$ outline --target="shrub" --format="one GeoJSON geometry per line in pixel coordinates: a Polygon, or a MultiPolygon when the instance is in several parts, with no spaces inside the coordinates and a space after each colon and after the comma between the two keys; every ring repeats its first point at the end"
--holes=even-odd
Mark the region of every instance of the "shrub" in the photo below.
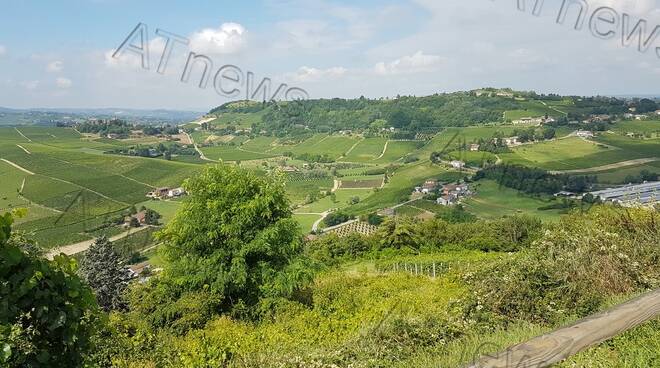
{"type": "Polygon", "coordinates": [[[476,291],[467,312],[473,318],[489,320],[493,318],[508,320],[524,319],[529,321],[553,324],[570,315],[585,316],[596,311],[607,297],[639,291],[660,286],[660,249],[658,245],[660,231],[657,212],[638,209],[619,210],[608,207],[598,207],[588,214],[574,213],[548,229],[542,237],[531,248],[498,263],[469,278],[476,291]]]}
{"type": "Polygon", "coordinates": [[[79,366],[90,348],[90,339],[95,330],[96,308],[92,292],[76,275],[76,262],[65,256],[58,256],[52,261],[26,254],[9,241],[12,218],[8,213],[0,217],[0,286],[0,355],[0,364],[4,367],[62,367],[79,366]]]}

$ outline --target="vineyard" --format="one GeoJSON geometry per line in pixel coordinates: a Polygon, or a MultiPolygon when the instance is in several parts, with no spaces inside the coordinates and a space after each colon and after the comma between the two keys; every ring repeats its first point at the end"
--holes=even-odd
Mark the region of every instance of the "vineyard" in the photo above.
{"type": "Polygon", "coordinates": [[[364,235],[369,235],[374,233],[377,229],[377,227],[364,222],[358,221],[357,220],[351,222],[339,225],[335,227],[329,228],[324,231],[324,233],[330,233],[335,234],[340,237],[345,237],[351,234],[356,233],[364,235]]]}

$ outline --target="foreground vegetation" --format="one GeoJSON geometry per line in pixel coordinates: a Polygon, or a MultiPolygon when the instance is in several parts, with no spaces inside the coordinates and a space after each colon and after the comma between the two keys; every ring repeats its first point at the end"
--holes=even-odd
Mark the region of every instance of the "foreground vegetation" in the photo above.
{"type": "MultiPolygon", "coordinates": [[[[159,233],[164,270],[144,283],[132,283],[120,301],[100,290],[118,290],[98,283],[118,283],[96,277],[91,285],[106,314],[90,304],[75,301],[89,317],[89,328],[75,328],[75,338],[91,342],[66,351],[77,356],[56,359],[82,359],[90,366],[142,367],[265,366],[305,367],[310,366],[396,367],[419,363],[448,367],[468,362],[476,354],[499,349],[594,312],[645,290],[660,287],[658,211],[595,206],[587,212],[574,212],[556,223],[544,224],[534,218],[522,216],[452,223],[437,218],[421,222],[402,217],[386,220],[373,236],[325,237],[305,242],[291,215],[281,179],[260,177],[240,168],[223,166],[209,169],[184,184],[190,195],[167,227],[159,233]],[[411,274],[406,265],[421,269],[433,265],[434,274],[411,274]]],[[[31,293],[41,293],[60,279],[47,273],[27,290],[18,286],[34,277],[29,273],[18,277],[3,293],[3,301],[22,295],[24,301],[0,312],[4,364],[17,367],[26,362],[39,367],[70,341],[66,339],[54,345],[43,338],[45,326],[20,317],[39,313],[30,306],[31,293]]],[[[603,359],[605,352],[620,349],[624,355],[657,333],[652,323],[572,360],[587,366],[603,359]]],[[[10,216],[4,216],[3,253],[3,278],[7,279],[17,258],[37,262],[29,242],[17,233],[9,237],[10,216]]],[[[63,256],[53,263],[43,263],[43,270],[67,264],[71,287],[89,289],[74,275],[76,263],[63,256]]],[[[633,362],[650,364],[658,357],[635,353],[633,362]]],[[[107,257],[85,258],[84,269],[97,269],[96,263],[107,257]]],[[[58,303],[51,303],[49,318],[58,318],[58,303]]],[[[63,328],[72,328],[73,318],[60,321],[63,328]]],[[[101,241],[98,254],[113,252],[101,241]]],[[[631,364],[622,356],[623,367],[631,364]]],[[[70,298],[80,294],[67,292],[70,298]]]]}

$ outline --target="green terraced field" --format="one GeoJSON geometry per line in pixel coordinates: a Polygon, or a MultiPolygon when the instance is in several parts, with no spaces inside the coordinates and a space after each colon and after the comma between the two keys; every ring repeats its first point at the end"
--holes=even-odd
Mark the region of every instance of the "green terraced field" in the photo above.
{"type": "Polygon", "coordinates": [[[310,138],[296,145],[281,145],[274,148],[269,152],[273,153],[277,153],[281,154],[289,151],[295,155],[307,154],[314,155],[326,155],[334,159],[338,159],[351,149],[351,147],[359,141],[358,138],[342,136],[332,136],[324,134],[316,134],[310,138]]]}
{"type": "Polygon", "coordinates": [[[657,138],[660,137],[660,121],[652,121],[625,121],[617,123],[612,130],[616,132],[624,135],[628,133],[640,134],[644,135],[648,135],[653,138],[657,138]]]}
{"type": "Polygon", "coordinates": [[[264,159],[274,157],[275,155],[253,152],[244,151],[235,146],[213,146],[211,147],[202,147],[200,148],[206,157],[213,160],[232,161],[244,161],[264,159]]]}
{"type": "Polygon", "coordinates": [[[401,160],[405,156],[414,152],[423,146],[425,142],[417,141],[389,141],[387,144],[387,148],[383,154],[372,162],[377,163],[389,163],[401,160]]]}
{"type": "Polygon", "coordinates": [[[232,113],[226,112],[218,115],[216,119],[210,122],[211,125],[223,127],[231,125],[236,127],[243,128],[250,128],[252,124],[260,122],[262,118],[263,112],[252,113],[248,114],[242,113],[232,113]]]}
{"type": "Polygon", "coordinates": [[[513,149],[513,153],[498,154],[506,163],[510,163],[542,168],[548,170],[571,170],[602,165],[625,160],[627,156],[626,152],[622,151],[615,147],[600,145],[592,141],[585,141],[575,137],[565,139],[521,146],[513,149]]]}
{"type": "Polygon", "coordinates": [[[15,191],[12,196],[5,194],[6,199],[1,202],[0,211],[8,210],[18,205],[29,207],[28,217],[19,220],[19,228],[33,232],[36,240],[43,246],[51,247],[89,239],[98,231],[94,230],[109,218],[118,216],[120,211],[145,200],[145,194],[155,187],[166,186],[179,186],[184,180],[200,170],[202,166],[198,165],[137,157],[107,155],[102,153],[103,148],[112,147],[107,143],[86,140],[73,129],[65,128],[22,127],[0,129],[0,157],[35,174],[30,175],[2,162],[1,169],[9,181],[4,192],[15,191]],[[24,200],[18,197],[16,191],[22,184],[24,200]]]}
{"type": "MultiPolygon", "coordinates": [[[[165,222],[171,218],[178,207],[178,202],[145,202],[145,194],[155,187],[180,186],[183,181],[203,168],[199,160],[179,162],[145,158],[104,154],[106,150],[127,144],[122,141],[103,139],[90,140],[67,128],[20,127],[15,128],[0,128],[0,156],[34,173],[30,175],[7,164],[0,165],[0,169],[8,184],[3,187],[0,211],[22,206],[30,208],[28,216],[20,221],[20,229],[31,230],[42,244],[49,247],[87,239],[99,232],[93,229],[130,206],[145,204],[163,213],[165,222]],[[22,199],[16,191],[25,179],[22,199]]],[[[498,132],[507,137],[520,127],[509,125],[489,125],[463,128],[446,128],[429,141],[388,141],[384,138],[362,138],[355,136],[316,134],[296,144],[284,145],[279,138],[239,136],[233,139],[237,144],[201,148],[210,159],[245,162],[246,167],[262,168],[260,160],[271,159],[271,165],[277,165],[282,153],[326,155],[338,160],[364,165],[360,167],[344,167],[337,171],[345,185],[334,194],[300,208],[296,212],[320,213],[332,208],[344,208],[355,214],[371,212],[407,200],[413,187],[432,177],[447,182],[463,177],[463,173],[451,171],[428,162],[429,153],[442,150],[477,167],[484,159],[492,162],[498,159],[491,153],[455,151],[460,143],[492,138],[498,132]],[[392,164],[400,165],[383,188],[374,193],[372,188],[379,186],[382,175],[367,175],[367,171],[385,167],[392,164]],[[403,163],[406,156],[416,156],[420,161],[409,164],[403,163]],[[359,204],[349,205],[348,200],[355,195],[360,198],[359,204]]],[[[582,169],[634,159],[658,156],[660,139],[636,139],[624,136],[618,129],[614,134],[603,133],[592,142],[571,138],[517,147],[513,153],[498,155],[506,162],[557,170],[582,169]]],[[[470,203],[472,211],[484,217],[493,217],[511,213],[518,207],[525,213],[536,213],[543,201],[527,197],[509,200],[515,191],[499,188],[492,190],[486,185],[481,197],[470,203]]],[[[333,187],[333,177],[300,180],[289,174],[285,189],[293,204],[299,204],[333,187]]],[[[620,182],[626,175],[655,167],[653,163],[598,173],[604,182],[620,182]]],[[[306,229],[318,215],[301,215],[301,221],[306,229]]],[[[194,139],[203,139],[209,134],[202,132],[193,132],[194,139]]],[[[553,218],[558,214],[543,210],[539,215],[553,218]]],[[[641,129],[640,121],[627,127],[641,129]]],[[[300,167],[304,161],[288,160],[300,167]]],[[[571,130],[561,128],[562,134],[571,130]]],[[[113,228],[100,231],[115,232],[113,228]]]]}
{"type": "Polygon", "coordinates": [[[270,150],[274,148],[274,143],[278,140],[274,137],[261,137],[261,136],[249,140],[244,142],[240,147],[245,150],[265,153],[270,150]]]}
{"type": "Polygon", "coordinates": [[[518,120],[525,117],[541,117],[546,115],[559,117],[564,115],[566,115],[558,111],[566,112],[562,108],[567,106],[561,103],[556,104],[546,103],[546,105],[539,101],[527,101],[522,103],[524,107],[523,109],[507,111],[505,113],[505,121],[514,120],[518,120]]]}
{"type": "Polygon", "coordinates": [[[333,179],[329,177],[325,178],[302,180],[292,180],[291,178],[285,182],[285,189],[288,196],[293,203],[297,204],[302,202],[310,195],[318,194],[322,191],[329,191],[333,186],[333,179]]]}
{"type": "Polygon", "coordinates": [[[359,142],[347,156],[342,159],[342,161],[353,162],[368,162],[376,160],[380,156],[383,151],[384,145],[387,140],[384,138],[366,138],[359,142]]]}

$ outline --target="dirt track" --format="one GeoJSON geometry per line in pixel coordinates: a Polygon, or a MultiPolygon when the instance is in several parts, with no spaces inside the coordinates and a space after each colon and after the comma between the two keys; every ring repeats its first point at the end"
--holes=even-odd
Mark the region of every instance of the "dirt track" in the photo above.
{"type": "Polygon", "coordinates": [[[556,174],[563,174],[582,173],[597,172],[616,169],[624,167],[633,166],[644,164],[657,161],[660,161],[660,158],[655,157],[653,158],[645,158],[625,161],[617,163],[594,167],[582,169],[559,171],[552,171],[549,173],[556,174]]]}

